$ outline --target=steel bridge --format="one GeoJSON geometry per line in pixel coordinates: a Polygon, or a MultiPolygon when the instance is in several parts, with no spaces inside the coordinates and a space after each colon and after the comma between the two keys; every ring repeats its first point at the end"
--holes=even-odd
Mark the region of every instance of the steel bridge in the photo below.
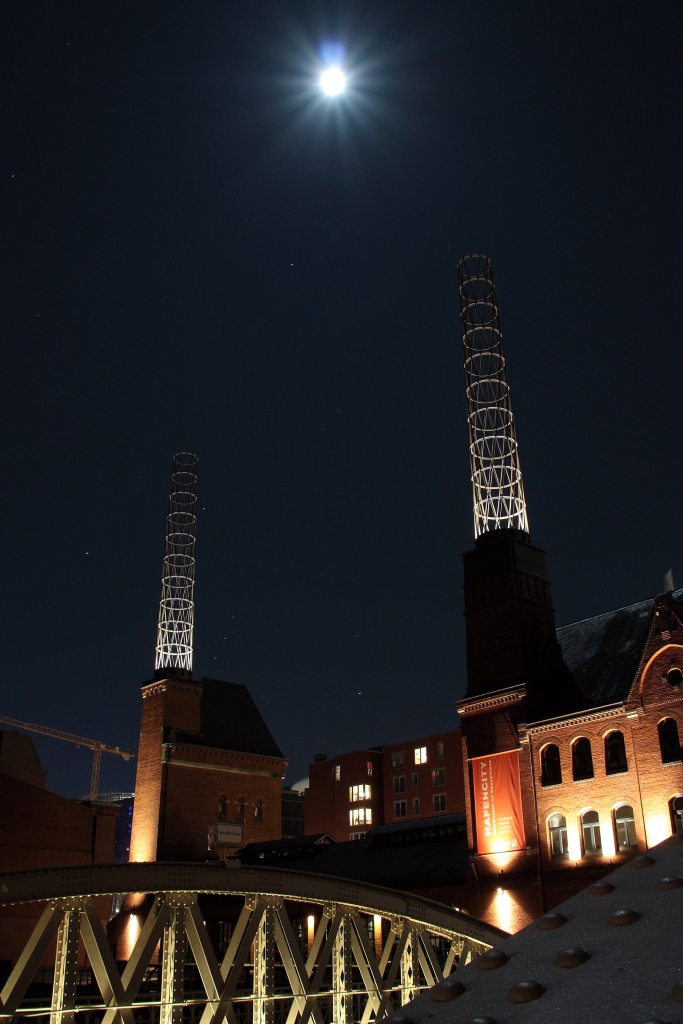
{"type": "Polygon", "coordinates": [[[500,941],[506,933],[440,904],[376,886],[298,871],[268,867],[239,867],[229,869],[224,864],[148,863],[93,865],[0,874],[0,908],[37,902],[35,927],[0,994],[0,1024],[39,1019],[48,1024],[310,1024],[372,1024],[500,941]],[[118,965],[101,918],[102,897],[145,893],[152,908],[136,922],[134,946],[126,965],[118,965]],[[234,920],[226,950],[217,951],[208,930],[201,902],[221,896],[233,905],[234,920]],[[54,963],[46,994],[35,994],[34,978],[46,959],[54,963]],[[302,934],[302,914],[308,928],[302,934]]]}

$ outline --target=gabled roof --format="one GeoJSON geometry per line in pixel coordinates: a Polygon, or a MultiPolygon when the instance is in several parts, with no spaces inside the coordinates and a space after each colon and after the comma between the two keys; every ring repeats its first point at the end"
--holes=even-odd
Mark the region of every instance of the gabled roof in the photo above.
{"type": "Polygon", "coordinates": [[[203,677],[200,684],[202,688],[201,705],[201,733],[192,733],[180,730],[174,730],[176,741],[187,744],[278,758],[284,757],[245,685],[203,677]]]}
{"type": "Polygon", "coordinates": [[[683,974],[680,951],[683,940],[683,845],[677,845],[681,837],[675,836],[601,878],[598,886],[589,887],[553,909],[547,920],[541,919],[502,941],[495,949],[500,955],[495,969],[481,970],[476,960],[458,970],[453,979],[462,985],[461,994],[448,1001],[433,1001],[428,990],[400,1009],[401,1018],[419,1024],[460,1024],[465,1021],[488,1021],[512,1024],[642,1024],[646,1022],[683,1020],[683,974]]]}
{"type": "MultiPolygon", "coordinates": [[[[648,635],[654,609],[654,601],[649,599],[557,628],[556,632],[564,660],[590,707],[597,707],[625,700],[630,690],[648,635]]],[[[679,591],[673,597],[683,597],[683,591],[679,591]]]]}

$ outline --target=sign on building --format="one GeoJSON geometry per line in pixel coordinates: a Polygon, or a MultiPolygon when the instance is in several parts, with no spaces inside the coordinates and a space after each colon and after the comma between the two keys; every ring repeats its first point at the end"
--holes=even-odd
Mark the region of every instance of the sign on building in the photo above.
{"type": "Polygon", "coordinates": [[[490,854],[524,849],[526,845],[523,819],[518,749],[497,754],[472,759],[472,781],[474,796],[476,840],[478,854],[490,854]]]}
{"type": "Polygon", "coordinates": [[[218,846],[224,846],[239,847],[243,846],[243,823],[221,822],[215,822],[210,826],[208,839],[210,848],[218,846]]]}

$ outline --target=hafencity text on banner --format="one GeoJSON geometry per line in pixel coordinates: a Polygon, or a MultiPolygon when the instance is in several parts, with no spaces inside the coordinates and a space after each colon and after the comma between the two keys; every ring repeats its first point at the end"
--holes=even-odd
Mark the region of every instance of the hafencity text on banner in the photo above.
{"type": "Polygon", "coordinates": [[[519,752],[514,750],[472,759],[472,776],[474,795],[477,852],[481,855],[525,849],[526,845],[522,809],[519,764],[519,752]]]}

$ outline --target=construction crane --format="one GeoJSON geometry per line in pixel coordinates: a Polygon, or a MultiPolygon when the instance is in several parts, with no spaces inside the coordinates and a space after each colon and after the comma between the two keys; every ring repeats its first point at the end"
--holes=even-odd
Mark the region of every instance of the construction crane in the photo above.
{"type": "Polygon", "coordinates": [[[29,731],[61,739],[92,749],[94,753],[91,781],[90,800],[95,802],[98,797],[102,752],[120,755],[127,761],[136,756],[133,752],[122,750],[118,747],[111,747],[102,742],[86,738],[63,731],[31,723],[27,723],[0,715],[0,724],[4,724],[29,731]]]}

